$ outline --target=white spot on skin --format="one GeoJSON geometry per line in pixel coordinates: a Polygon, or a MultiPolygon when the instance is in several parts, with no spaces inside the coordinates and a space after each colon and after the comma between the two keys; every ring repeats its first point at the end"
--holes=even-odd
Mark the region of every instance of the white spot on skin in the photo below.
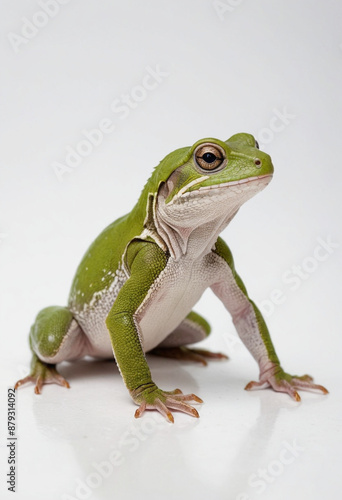
{"type": "Polygon", "coordinates": [[[51,342],[53,342],[55,340],[55,336],[51,334],[48,336],[48,341],[51,342]]]}
{"type": "MultiPolygon", "coordinates": [[[[71,311],[92,344],[92,352],[102,356],[108,356],[113,354],[112,347],[109,338],[108,331],[105,320],[121,288],[128,277],[120,264],[117,270],[113,274],[114,278],[111,284],[99,291],[94,293],[89,303],[84,304],[77,307],[71,307],[71,311]]],[[[107,276],[106,274],[106,280],[111,281],[107,276]]]]}
{"type": "Polygon", "coordinates": [[[92,283],[88,286],[91,287],[92,287],[92,283]]]}

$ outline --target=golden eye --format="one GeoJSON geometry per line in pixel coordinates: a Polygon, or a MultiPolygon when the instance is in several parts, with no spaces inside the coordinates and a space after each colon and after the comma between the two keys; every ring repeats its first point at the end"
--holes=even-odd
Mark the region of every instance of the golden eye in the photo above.
{"type": "Polygon", "coordinates": [[[215,145],[207,144],[203,144],[198,147],[195,151],[194,157],[196,162],[199,167],[205,170],[214,170],[221,166],[225,160],[225,153],[223,149],[215,145]]]}

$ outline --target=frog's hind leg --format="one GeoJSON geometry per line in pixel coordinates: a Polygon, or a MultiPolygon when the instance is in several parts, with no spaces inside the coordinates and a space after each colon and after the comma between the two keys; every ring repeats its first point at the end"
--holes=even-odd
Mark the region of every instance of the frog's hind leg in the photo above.
{"type": "Polygon", "coordinates": [[[82,330],[67,307],[52,306],[46,308],[39,312],[34,323],[31,328],[29,338],[30,346],[32,353],[31,370],[28,376],[18,381],[15,385],[15,389],[28,382],[32,382],[36,385],[34,389],[36,394],[40,394],[43,385],[49,383],[54,383],[69,388],[69,383],[60,375],[56,369],[56,364],[60,362],[81,357],[84,355],[86,338],[82,330]]]}
{"type": "Polygon", "coordinates": [[[203,349],[198,349],[186,347],[186,344],[192,344],[203,340],[209,336],[211,329],[207,321],[201,316],[193,311],[191,311],[178,327],[172,332],[155,348],[149,352],[150,354],[182,360],[188,360],[201,363],[206,366],[207,364],[206,358],[215,360],[228,359],[226,355],[203,349]]]}

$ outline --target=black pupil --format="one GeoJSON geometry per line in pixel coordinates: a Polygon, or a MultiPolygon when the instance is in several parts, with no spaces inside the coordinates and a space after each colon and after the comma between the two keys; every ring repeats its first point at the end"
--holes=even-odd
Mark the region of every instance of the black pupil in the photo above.
{"type": "Polygon", "coordinates": [[[204,154],[203,153],[202,159],[207,163],[211,163],[215,162],[217,158],[215,154],[209,152],[204,154]]]}

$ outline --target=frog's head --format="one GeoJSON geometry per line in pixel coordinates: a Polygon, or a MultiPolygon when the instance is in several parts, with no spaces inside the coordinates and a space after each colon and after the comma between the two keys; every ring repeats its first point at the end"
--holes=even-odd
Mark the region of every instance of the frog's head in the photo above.
{"type": "Polygon", "coordinates": [[[153,206],[154,221],[160,234],[167,227],[179,233],[188,235],[201,225],[219,232],[226,226],[244,202],[266,187],[272,178],[273,166],[269,155],[259,150],[257,142],[251,134],[241,133],[233,136],[226,141],[211,138],[203,139],[197,142],[190,148],[183,148],[175,151],[166,157],[155,170],[151,180],[155,192],[153,206]]]}
{"type": "Polygon", "coordinates": [[[184,219],[191,219],[193,210],[197,213],[202,208],[211,205],[210,212],[216,212],[233,208],[237,209],[248,199],[264,188],[270,182],[273,172],[273,165],[269,155],[259,150],[258,143],[251,134],[241,133],[233,136],[225,142],[213,138],[199,140],[190,148],[184,148],[176,151],[167,156],[160,165],[159,176],[165,176],[159,187],[159,194],[163,197],[169,212],[182,210],[184,219]]]}

